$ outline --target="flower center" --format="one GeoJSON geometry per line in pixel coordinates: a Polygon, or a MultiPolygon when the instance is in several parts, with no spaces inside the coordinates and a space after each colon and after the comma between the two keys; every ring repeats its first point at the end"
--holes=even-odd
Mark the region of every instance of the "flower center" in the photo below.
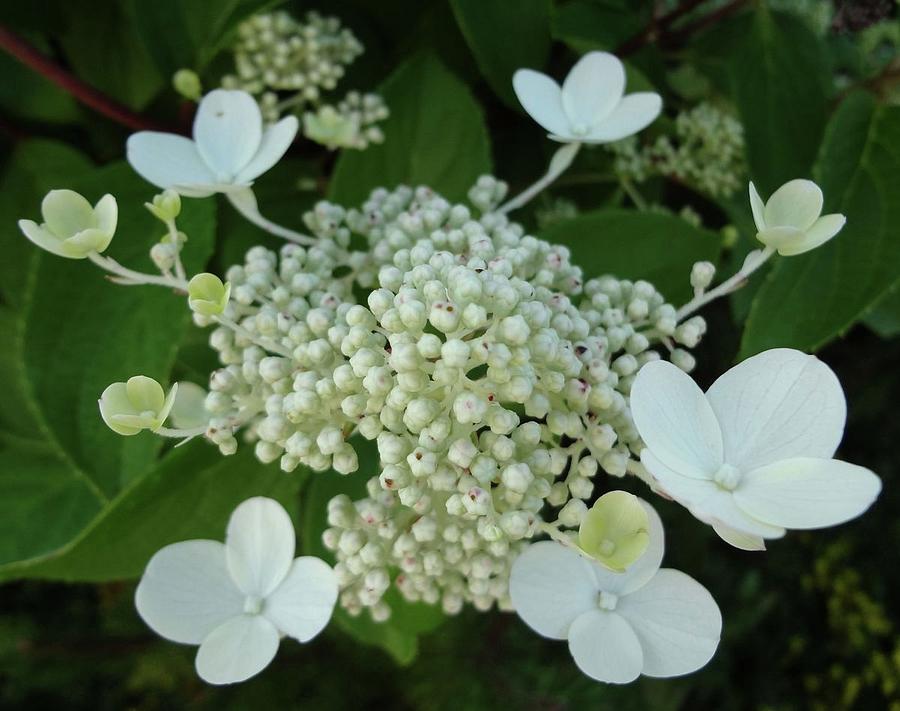
{"type": "Polygon", "coordinates": [[[730,491],[734,490],[737,486],[741,478],[741,474],[740,470],[732,465],[724,463],[715,474],[713,479],[720,487],[730,491]]]}
{"type": "Polygon", "coordinates": [[[618,596],[612,593],[605,591],[600,591],[597,604],[600,609],[610,611],[615,610],[618,600],[618,596]]]}
{"type": "Polygon", "coordinates": [[[575,135],[582,136],[586,135],[589,131],[588,126],[581,122],[574,124],[572,131],[575,135]]]}
{"type": "Polygon", "coordinates": [[[251,595],[246,597],[244,604],[244,614],[255,615],[259,614],[262,610],[264,600],[263,598],[251,595]]]}
{"type": "Polygon", "coordinates": [[[605,557],[611,556],[616,550],[616,546],[614,542],[608,539],[604,539],[598,546],[598,550],[601,555],[605,557]]]}

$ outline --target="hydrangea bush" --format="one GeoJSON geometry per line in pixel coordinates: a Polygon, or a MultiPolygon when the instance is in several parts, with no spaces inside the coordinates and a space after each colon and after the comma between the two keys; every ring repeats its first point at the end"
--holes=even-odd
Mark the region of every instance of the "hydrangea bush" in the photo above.
{"type": "MultiPolygon", "coordinates": [[[[697,101],[670,109],[663,92],[610,51],[580,51],[561,82],[535,67],[490,63],[479,42],[479,10],[462,1],[453,8],[481,67],[502,98],[532,119],[529,151],[549,150],[539,179],[460,166],[461,157],[486,148],[477,106],[446,69],[427,60],[400,69],[380,94],[353,90],[337,103],[323,103],[364,47],[337,18],[274,11],[241,19],[230,41],[234,67],[204,95],[195,69],[181,66],[172,78],[177,91],[197,104],[189,131],[136,130],[124,149],[160,238],[141,260],[108,254],[131,237],[119,214],[134,214],[109,178],[80,193],[60,176],[40,204],[41,220],[19,219],[19,230],[35,247],[71,261],[86,260],[127,292],[162,287],[166,311],[188,313],[214,355],[215,365],[183,379],[148,377],[140,366],[98,392],[92,417],[129,442],[166,447],[172,459],[187,451],[257,464],[235,474],[240,485],[223,497],[202,537],[153,532],[139,558],[136,612],[154,632],[175,643],[197,645],[196,672],[211,685],[242,682],[268,667],[285,637],[308,643],[335,618],[350,633],[390,626],[414,609],[452,618],[468,607],[514,615],[541,637],[566,641],[577,669],[596,682],[615,684],[694,673],[713,658],[728,620],[694,571],[660,567],[678,537],[666,536],[658,510],[680,506],[730,547],[761,553],[788,533],[838,525],[864,514],[882,492],[878,474],[836,456],[848,417],[844,390],[830,366],[810,353],[823,343],[868,309],[893,284],[897,235],[872,231],[872,201],[893,174],[868,145],[846,147],[843,132],[864,116],[886,141],[900,132],[900,121],[863,94],[846,96],[825,134],[817,166],[766,156],[766,125],[745,107],[756,100],[737,91],[732,105],[706,99],[709,88],[684,63],[676,83],[697,101]],[[298,195],[309,186],[289,155],[305,138],[341,153],[328,195],[286,221],[267,218],[266,176],[275,174],[298,195]],[[693,377],[705,336],[723,349],[722,321],[703,317],[710,303],[736,295],[753,281],[755,294],[736,363],[703,391],[693,377]],[[191,249],[204,238],[194,205],[210,205],[221,193],[231,210],[220,215],[248,248],[205,266],[191,249]],[[431,133],[403,135],[405,116],[428,109],[425,89],[405,102],[398,90],[429,71],[439,91],[461,92],[431,133]],[[603,164],[620,208],[545,195],[603,164]],[[812,270],[832,288],[857,287],[866,272],[871,293],[821,297],[835,318],[809,316],[810,301],[796,301],[812,270]],[[695,206],[718,200],[727,220],[720,235],[702,228],[695,206]],[[700,202],[667,203],[659,181],[695,195],[700,202]],[[444,163],[421,170],[419,150],[436,148],[444,163]],[[301,480],[310,496],[299,518],[291,502],[301,480]],[[826,161],[868,161],[857,172],[826,161]],[[862,265],[839,260],[869,248],[862,265]],[[321,479],[332,496],[311,495],[321,479]]],[[[183,512],[227,485],[213,476],[197,477],[183,512]]],[[[663,28],[690,14],[697,3],[684,3],[657,18],[663,28]]],[[[741,9],[726,3],[694,23],[741,9]]],[[[751,12],[752,22],[772,23],[771,9],[751,12]]]]}

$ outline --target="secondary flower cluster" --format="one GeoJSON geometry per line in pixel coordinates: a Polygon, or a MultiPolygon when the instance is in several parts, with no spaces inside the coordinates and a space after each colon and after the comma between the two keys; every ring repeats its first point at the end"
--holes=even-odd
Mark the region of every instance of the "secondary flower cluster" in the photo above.
{"type": "Polygon", "coordinates": [[[675,120],[675,136],[663,135],[648,145],[642,146],[635,135],[606,146],[614,155],[614,170],[620,176],[641,182],[655,175],[669,176],[689,184],[708,195],[727,197],[735,193],[744,183],[745,168],[743,127],[737,119],[711,104],[703,103],[679,113],[675,120]]]}
{"type": "Polygon", "coordinates": [[[349,29],[342,27],[339,19],[308,12],[303,21],[298,21],[285,11],[256,15],[240,25],[234,51],[236,74],[223,76],[222,87],[250,92],[257,97],[264,119],[275,122],[287,110],[300,110],[306,137],[330,148],[363,148],[383,141],[383,134],[376,124],[388,116],[387,108],[379,95],[351,92],[337,103],[322,103],[322,93],[334,91],[350,64],[363,52],[363,46],[349,29]]]}

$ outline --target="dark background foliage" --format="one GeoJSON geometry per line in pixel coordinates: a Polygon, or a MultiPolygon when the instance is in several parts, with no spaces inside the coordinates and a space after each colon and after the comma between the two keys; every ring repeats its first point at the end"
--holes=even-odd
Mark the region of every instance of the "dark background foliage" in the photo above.
{"type": "MultiPolygon", "coordinates": [[[[898,468],[900,377],[900,293],[895,289],[900,256],[900,129],[897,3],[889,2],[546,0],[339,0],[311,3],[252,0],[37,0],[0,5],[0,231],[0,578],[0,708],[133,709],[241,709],[245,708],[536,709],[900,709],[898,468]],[[47,188],[70,186],[95,199],[108,189],[117,195],[123,215],[112,253],[128,264],[140,264],[159,231],[140,206],[153,192],[121,163],[126,135],[141,126],[188,131],[193,107],[171,89],[170,76],[182,66],[196,69],[209,89],[232,64],[227,49],[241,19],[277,6],[300,16],[311,7],[339,17],[367,46],[341,86],[380,90],[391,109],[384,146],[336,155],[302,141],[257,187],[265,212],[291,225],[322,196],[352,205],[378,184],[427,183],[458,200],[476,176],[491,169],[519,190],[542,172],[553,148],[517,106],[508,82],[515,67],[531,66],[561,77],[580,52],[616,49],[628,62],[630,87],[652,85],[664,95],[667,112],[653,131],[665,131],[676,111],[704,99],[732,108],[745,126],[749,175],[765,194],[792,177],[814,177],[825,189],[828,210],[846,212],[849,226],[832,244],[808,255],[781,261],[731,300],[708,307],[709,334],[697,350],[697,380],[705,386],[738,358],[778,344],[816,351],[841,376],[851,413],[840,456],[880,473],[885,491],[867,516],[834,530],[790,535],[762,555],[732,550],[675,504],[657,503],[668,533],[666,564],[686,570],[708,587],[724,611],[725,627],[720,651],[707,668],[682,680],[642,680],[624,689],[596,684],[578,673],[562,644],[537,638],[511,614],[466,612],[451,620],[416,606],[403,606],[388,625],[377,626],[342,615],[310,645],[287,643],[266,673],[236,688],[217,689],[202,684],[192,671],[193,650],[159,641],[139,622],[132,603],[134,583],[150,554],[169,541],[219,536],[234,504],[252,494],[276,495],[295,513],[304,549],[319,553],[324,500],[348,486],[360,490],[373,464],[343,481],[328,475],[288,476],[254,461],[248,448],[226,460],[201,443],[170,453],[151,437],[115,438],[98,421],[94,400],[105,384],[141,371],[158,378],[202,380],[213,366],[202,332],[189,328],[186,309],[173,318],[174,296],[111,287],[86,265],[42,257],[15,231],[16,218],[34,215],[47,188]],[[825,8],[828,25],[814,28],[813,20],[825,8]]],[[[729,274],[752,245],[752,225],[743,190],[733,199],[713,198],[676,181],[653,179],[641,187],[648,199],[676,210],[687,203],[704,219],[701,230],[671,214],[639,213],[612,178],[608,155],[587,151],[551,192],[575,202],[583,214],[555,225],[544,236],[570,245],[588,273],[652,278],[674,302],[688,297],[688,267],[697,259],[718,259],[729,274]]],[[[188,267],[220,270],[264,238],[227,208],[210,201],[187,201],[179,225],[191,236],[188,267]]],[[[516,217],[537,232],[536,211],[551,204],[545,197],[516,217]]]]}

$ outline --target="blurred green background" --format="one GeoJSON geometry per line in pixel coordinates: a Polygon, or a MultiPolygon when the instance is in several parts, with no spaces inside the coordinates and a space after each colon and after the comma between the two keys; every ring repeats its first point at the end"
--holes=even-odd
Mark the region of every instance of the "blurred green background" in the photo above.
{"type": "MultiPolygon", "coordinates": [[[[755,709],[900,709],[900,570],[900,500],[893,482],[899,466],[900,296],[896,288],[900,254],[900,77],[898,4],[887,1],[662,2],[618,0],[401,0],[304,3],[257,0],[39,0],[0,7],[0,228],[0,708],[118,709],[371,708],[408,709],[755,709]],[[208,89],[234,67],[229,49],[240,21],[276,7],[300,17],[310,8],[339,17],[366,47],[341,86],[382,92],[392,112],[383,146],[335,154],[303,140],[256,188],[265,214],[293,226],[318,198],[357,202],[378,184],[425,182],[457,199],[480,172],[491,169],[519,190],[543,172],[553,147],[516,106],[508,82],[514,68],[528,65],[561,77],[579,54],[591,49],[617,50],[628,62],[631,89],[651,85],[664,96],[667,112],[649,136],[672,134],[675,114],[705,101],[735,116],[745,126],[745,173],[767,193],[789,178],[814,175],[826,190],[826,209],[844,211],[850,222],[834,246],[779,264],[730,301],[706,309],[710,332],[696,351],[698,381],[705,387],[739,357],[777,344],[816,351],[838,373],[851,413],[840,457],[878,472],[886,486],[869,514],[837,529],[791,535],[760,555],[731,549],[678,505],[655,501],[668,531],[665,565],[686,570],[713,593],[726,619],[720,650],[708,667],[682,680],[642,680],[623,689],[594,683],[578,672],[563,644],[537,638],[513,615],[470,611],[450,619],[410,605],[382,628],[342,616],[308,646],[286,641],[274,663],[259,677],[232,689],[207,687],[193,674],[193,650],[158,640],[139,620],[133,608],[134,581],[151,553],[168,542],[193,537],[221,537],[229,510],[245,497],[263,492],[289,504],[305,550],[319,551],[324,502],[343,485],[358,488],[375,469],[371,460],[346,481],[324,475],[287,475],[253,461],[249,446],[225,461],[201,442],[172,453],[147,434],[123,442],[101,426],[94,401],[105,384],[142,371],[161,380],[204,380],[214,365],[203,332],[189,327],[188,313],[173,295],[110,286],[88,265],[39,256],[14,227],[17,218],[36,217],[41,197],[49,187],[76,187],[93,200],[109,189],[118,197],[123,219],[111,252],[122,261],[147,267],[146,249],[162,235],[141,206],[154,192],[121,163],[130,119],[184,130],[193,108],[171,89],[170,75],[182,66],[198,71],[208,89]],[[40,53],[48,64],[94,88],[129,114],[115,119],[86,107],[56,84],[17,61],[9,31],[40,53]]],[[[652,269],[664,291],[683,298],[694,258],[717,258],[728,275],[753,243],[744,190],[720,196],[676,176],[652,176],[639,187],[658,215],[638,211],[615,175],[610,153],[586,151],[551,193],[515,217],[531,230],[570,244],[588,272],[652,269]],[[630,208],[627,234],[592,232],[609,211],[630,208]],[[674,214],[688,204],[703,226],[674,214]]],[[[221,271],[256,243],[273,244],[222,204],[188,200],[178,225],[190,235],[188,266],[221,271]]]]}

